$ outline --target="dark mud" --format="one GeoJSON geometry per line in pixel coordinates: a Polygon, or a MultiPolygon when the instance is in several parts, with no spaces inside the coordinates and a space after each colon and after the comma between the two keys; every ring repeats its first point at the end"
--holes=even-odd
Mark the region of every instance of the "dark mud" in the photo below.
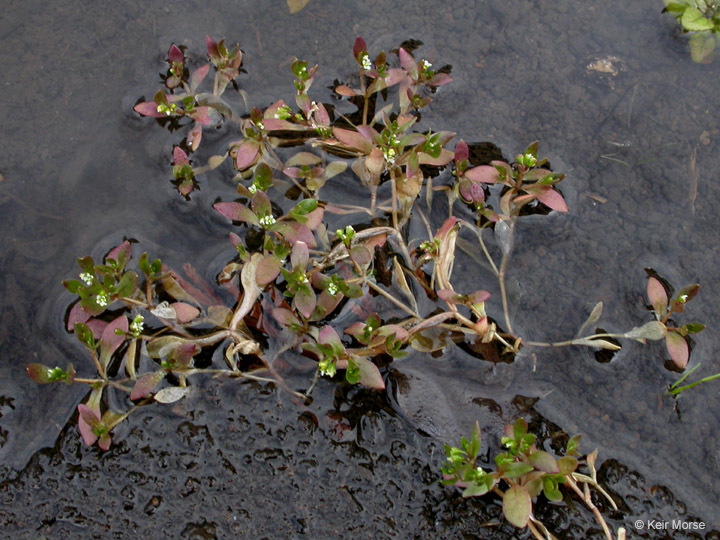
{"type": "MultiPolygon", "coordinates": [[[[485,365],[457,350],[441,361],[413,357],[391,368],[388,396],[372,396],[326,383],[318,387],[314,404],[306,412],[272,389],[210,382],[176,408],[151,407],[132,417],[116,434],[117,445],[106,454],[81,446],[72,415],[82,396],[82,388],[37,387],[24,376],[27,362],[84,364],[81,348],[62,328],[62,316],[70,300],[58,283],[75,272],[75,256],[100,256],[125,236],[137,238],[152,252],[175,265],[188,259],[210,278],[228,257],[225,225],[208,217],[209,203],[230,191],[227,177],[201,179],[201,191],[187,204],[174,193],[167,166],[174,137],[130,112],[137,97],[153,93],[167,46],[174,40],[200,55],[206,33],[239,42],[247,56],[241,83],[255,105],[293,96],[289,62],[294,55],[322,65],[316,86],[323,100],[333,79],[353,76],[351,49],[355,35],[362,35],[372,50],[391,49],[408,38],[423,40],[422,53],[438,65],[451,64],[455,82],[441,91],[424,120],[437,129],[452,129],[467,141],[493,141],[509,159],[536,138],[555,169],[569,174],[563,186],[571,214],[528,219],[519,226],[511,278],[518,293],[515,330],[535,340],[571,337],[596,302],[604,301],[603,327],[618,332],[649,320],[644,297],[644,267],[653,267],[677,286],[696,281],[703,286],[686,319],[703,321],[710,329],[698,336],[690,365],[702,362],[701,375],[719,372],[720,248],[720,177],[719,61],[707,66],[694,65],[673,19],[660,14],[660,0],[596,3],[487,0],[483,2],[364,2],[311,1],[305,10],[291,18],[282,2],[65,2],[51,5],[37,0],[5,6],[0,28],[3,75],[0,227],[3,236],[0,317],[0,457],[2,461],[2,526],[11,538],[232,537],[516,537],[492,499],[465,501],[437,483],[443,443],[468,432],[475,418],[484,419],[484,444],[497,450],[499,425],[522,413],[548,445],[563,433],[583,432],[586,452],[598,446],[606,485],[622,500],[621,514],[609,517],[612,527],[625,526],[635,538],[634,520],[696,519],[720,528],[719,392],[714,384],[697,387],[673,402],[662,390],[678,377],[662,368],[667,355],[661,345],[628,345],[609,363],[600,365],[588,351],[527,352],[510,365],[485,365]],[[612,60],[616,74],[589,69],[598,60],[612,60]]],[[[563,538],[591,538],[595,524],[582,508],[540,504],[536,511],[563,538]]],[[[470,260],[458,260],[455,276],[475,280],[470,260]]]]}

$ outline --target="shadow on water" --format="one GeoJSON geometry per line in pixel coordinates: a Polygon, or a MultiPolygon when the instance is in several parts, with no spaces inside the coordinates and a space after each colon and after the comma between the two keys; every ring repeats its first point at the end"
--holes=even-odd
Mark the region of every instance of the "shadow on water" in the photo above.
{"type": "MultiPolygon", "coordinates": [[[[248,73],[239,78],[253,105],[264,106],[278,97],[293,101],[289,64],[294,55],[320,64],[319,90],[354,72],[350,50],[355,35],[363,35],[371,50],[392,49],[407,38],[422,39],[425,56],[453,66],[454,83],[440,93],[424,120],[437,129],[452,129],[467,141],[493,141],[510,157],[536,138],[555,169],[569,174],[563,188],[571,208],[570,215],[525,220],[519,227],[511,277],[519,298],[515,327],[533,339],[561,339],[573,334],[597,301],[605,303],[602,325],[617,332],[649,320],[644,304],[645,267],[653,267],[678,286],[697,281],[704,287],[689,313],[711,329],[698,337],[691,359],[705,375],[720,371],[719,340],[720,242],[716,207],[720,199],[718,63],[696,66],[659,1],[611,1],[581,8],[569,0],[546,7],[529,0],[442,3],[342,2],[315,0],[292,18],[282,2],[99,3],[78,1],[50,5],[33,0],[8,6],[0,23],[4,84],[0,203],[2,298],[0,302],[0,457],[3,467],[1,522],[24,537],[164,533],[169,537],[371,536],[372,529],[386,535],[429,537],[516,537],[515,529],[501,523],[497,500],[464,501],[437,484],[443,442],[455,442],[480,417],[488,450],[497,450],[499,426],[519,415],[529,418],[548,450],[565,433],[583,432],[586,452],[598,446],[606,485],[623,500],[622,514],[610,517],[611,526],[632,528],[634,519],[687,519],[691,515],[719,528],[720,474],[717,413],[720,395],[712,384],[694,389],[678,399],[679,415],[662,390],[677,377],[663,369],[663,347],[629,345],[608,364],[598,364],[586,350],[525,353],[513,364],[484,365],[459,350],[442,359],[411,358],[390,367],[388,396],[368,396],[357,390],[320,385],[313,405],[305,412],[271,388],[209,382],[176,408],[147,407],[118,430],[118,444],[105,454],[83,447],[71,419],[83,389],[35,386],[24,373],[27,362],[83,364],[81,347],[63,330],[63,316],[70,299],[58,283],[76,272],[75,257],[90,253],[97,259],[124,237],[136,238],[148,250],[173,263],[191,262],[209,278],[226,259],[226,229],[208,216],[207,207],[229,187],[228,178],[201,179],[201,190],[189,204],[179,199],[168,179],[173,136],[130,112],[135,99],[153,92],[169,42],[183,42],[193,54],[201,53],[206,33],[241,43],[248,73]],[[600,59],[615,65],[615,72],[592,69],[600,59]]],[[[592,516],[551,505],[537,507],[563,538],[591,537],[592,516]]],[[[473,282],[472,268],[458,261],[457,276],[473,282]]]]}

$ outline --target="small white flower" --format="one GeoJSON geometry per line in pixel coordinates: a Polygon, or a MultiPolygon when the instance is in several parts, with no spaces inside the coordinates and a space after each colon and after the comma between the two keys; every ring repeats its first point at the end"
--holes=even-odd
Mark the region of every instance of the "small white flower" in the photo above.
{"type": "Polygon", "coordinates": [[[423,69],[425,71],[432,67],[432,65],[429,61],[425,60],[422,61],[423,69]]]}
{"type": "Polygon", "coordinates": [[[93,277],[90,273],[86,272],[82,272],[79,276],[82,281],[87,285],[92,285],[93,281],[93,277]]]}
{"type": "Polygon", "coordinates": [[[339,291],[338,286],[334,283],[330,283],[327,288],[326,290],[331,296],[335,296],[339,291]]]}
{"type": "Polygon", "coordinates": [[[101,307],[105,307],[107,305],[108,301],[108,296],[107,292],[103,291],[101,291],[101,292],[97,294],[95,298],[97,305],[101,307]]]}
{"type": "Polygon", "coordinates": [[[276,223],[275,219],[272,215],[268,214],[260,218],[259,221],[262,226],[267,227],[271,226],[276,223]]]}
{"type": "Polygon", "coordinates": [[[371,62],[368,53],[363,56],[362,62],[362,66],[364,70],[371,70],[372,68],[372,64],[371,62]]]}
{"type": "Polygon", "coordinates": [[[144,326],[144,317],[141,315],[137,315],[133,320],[130,326],[130,330],[134,337],[138,337],[142,333],[144,326]]]}
{"type": "Polygon", "coordinates": [[[255,184],[253,184],[249,186],[248,189],[249,192],[254,195],[257,191],[257,186],[256,188],[255,184]]]}

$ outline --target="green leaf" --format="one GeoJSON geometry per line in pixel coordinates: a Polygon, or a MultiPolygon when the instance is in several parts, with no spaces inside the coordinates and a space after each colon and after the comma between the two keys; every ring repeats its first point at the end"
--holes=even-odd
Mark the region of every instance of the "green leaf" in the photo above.
{"type": "Polygon", "coordinates": [[[698,333],[705,329],[705,325],[702,324],[698,322],[693,322],[695,323],[690,323],[683,326],[687,333],[698,333]]]}
{"type": "Polygon", "coordinates": [[[504,478],[512,479],[520,477],[529,472],[533,470],[533,466],[526,463],[518,462],[511,462],[505,464],[501,467],[503,474],[504,478]]]}
{"type": "Polygon", "coordinates": [[[714,36],[705,32],[692,35],[689,42],[692,60],[697,63],[708,63],[711,61],[713,52],[716,46],[716,41],[714,36]]]}
{"type": "Polygon", "coordinates": [[[530,463],[537,469],[544,472],[552,474],[557,474],[559,471],[558,465],[554,457],[545,451],[536,451],[529,456],[530,463]]]}
{"type": "Polygon", "coordinates": [[[691,32],[698,32],[706,30],[711,30],[715,27],[711,21],[704,17],[700,10],[695,7],[687,7],[684,12],[681,18],[681,23],[684,29],[691,32]]]}
{"type": "Polygon", "coordinates": [[[577,469],[578,463],[576,458],[568,455],[560,458],[557,461],[558,469],[561,474],[569,474],[573,472],[577,469]]]}
{"type": "Polygon", "coordinates": [[[137,289],[138,277],[137,273],[133,271],[129,271],[124,273],[118,284],[116,293],[118,297],[123,298],[127,298],[132,297],[136,290],[137,289]]]}
{"type": "Polygon", "coordinates": [[[507,520],[513,525],[519,528],[526,528],[532,509],[532,501],[530,496],[526,489],[522,486],[514,485],[505,492],[503,499],[503,512],[507,520]]]}
{"type": "Polygon", "coordinates": [[[286,0],[287,4],[290,14],[294,14],[300,11],[308,4],[310,0],[286,0]]]}

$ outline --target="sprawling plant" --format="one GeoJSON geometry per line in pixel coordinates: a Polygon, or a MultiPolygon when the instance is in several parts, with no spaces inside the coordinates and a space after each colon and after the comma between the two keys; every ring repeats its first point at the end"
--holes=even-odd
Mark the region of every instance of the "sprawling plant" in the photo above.
{"type": "Polygon", "coordinates": [[[668,12],[679,20],[683,31],[690,34],[689,45],[693,61],[700,63],[707,63],[712,60],[717,41],[720,40],[720,1],[716,0],[663,0],[665,4],[664,12],[668,12]]]}
{"type": "MultiPolygon", "coordinates": [[[[134,106],[136,112],[186,134],[172,150],[173,173],[179,194],[189,199],[201,175],[215,169],[233,170],[236,193],[212,207],[229,224],[230,260],[210,284],[188,263],[181,273],[144,253],[133,260],[133,242],[125,240],[98,262],[89,257],[78,258],[78,277],[62,283],[77,298],[67,313],[67,327],[87,350],[97,373],[79,378],[72,364],[64,369],[31,363],[27,372],[37,382],[85,383],[92,390],[78,409],[79,429],[86,444],[109,448],[112,430],[136,408],[152,402],[172,403],[187,395],[192,378],[200,375],[273,382],[304,400],[321,377],[338,378],[376,390],[385,389],[382,367],[412,349],[430,353],[455,344],[467,345],[484,360],[512,359],[523,346],[555,347],[576,345],[617,351],[619,339],[666,340],[671,358],[681,370],[688,363],[687,335],[703,328],[696,323],[678,327],[672,319],[697,292],[697,285],[686,288],[669,300],[666,286],[653,274],[647,289],[656,319],[621,334],[587,331],[601,316],[602,304],[598,304],[574,339],[553,343],[532,341],[513,332],[505,284],[517,223],[528,215],[569,210],[558,186],[564,177],[539,156],[537,141],[510,161],[500,159],[478,162],[462,139],[449,148],[456,134],[424,126],[420,113],[451,79],[448,66],[436,70],[426,59],[416,59],[410,46],[398,48],[393,62],[384,51],[373,58],[360,37],[353,46],[358,81],[335,84],[333,105],[314,100],[309,94],[319,67],[297,59],[291,65],[296,93],[293,106],[281,100],[243,114],[225,92],[234,87],[247,100],[237,83],[244,57],[241,49],[206,38],[208,62],[194,68],[183,48],[171,45],[163,89],[134,106]],[[453,267],[458,247],[488,269],[488,280],[497,280],[502,313],[487,314],[489,294],[484,288],[466,289],[453,281],[453,267]],[[291,351],[317,362],[316,374],[304,392],[292,391],[284,381],[280,355],[291,351]],[[328,183],[352,176],[368,190],[368,205],[360,206],[321,197],[328,183]],[[228,126],[241,135],[202,165],[195,162],[205,128],[228,126]]],[[[524,443],[509,453],[494,476],[467,477],[477,454],[475,435],[471,447],[451,455],[453,482],[478,495],[483,489],[498,492],[501,479],[509,485],[504,500],[526,500],[543,489],[549,497],[557,497],[557,483],[587,481],[576,473],[573,455],[558,461],[524,443]]],[[[527,504],[507,517],[519,527],[528,523],[527,504]]],[[[515,445],[523,424],[516,424],[515,445]]]]}

